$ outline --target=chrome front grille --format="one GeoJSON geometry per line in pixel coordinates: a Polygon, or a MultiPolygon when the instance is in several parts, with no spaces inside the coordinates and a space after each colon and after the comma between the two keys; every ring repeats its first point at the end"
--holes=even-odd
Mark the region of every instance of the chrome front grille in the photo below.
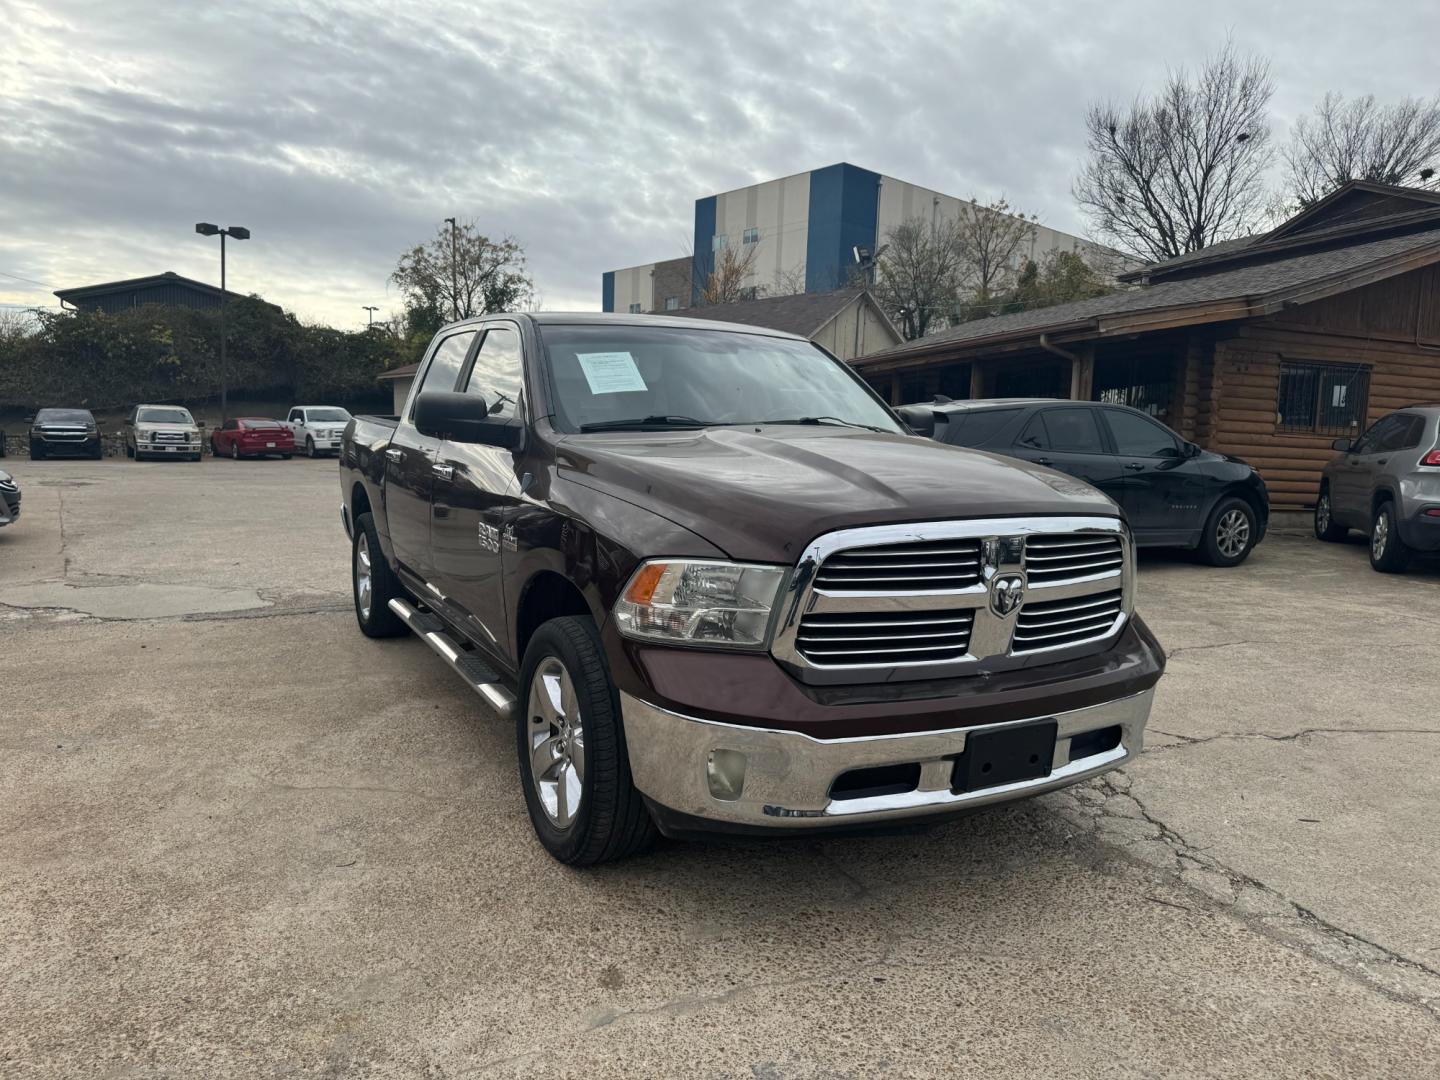
{"type": "Polygon", "coordinates": [[[784,594],[771,651],[803,681],[819,684],[897,681],[1015,668],[1031,662],[1029,654],[1101,641],[1118,633],[1132,610],[1133,558],[1128,534],[1119,519],[1100,517],[1035,517],[874,526],[839,531],[822,536],[807,546],[784,594]]]}
{"type": "Polygon", "coordinates": [[[1049,582],[1058,582],[1118,571],[1124,562],[1124,553],[1119,536],[1090,536],[1071,533],[1066,534],[1034,536],[1027,538],[1025,546],[1025,566],[1028,583],[1037,585],[1049,582]]]}
{"type": "Polygon", "coordinates": [[[978,540],[943,540],[903,543],[842,550],[826,558],[815,575],[814,586],[827,592],[924,591],[964,588],[980,580],[980,544],[978,540]]]}
{"type": "Polygon", "coordinates": [[[796,638],[797,649],[810,663],[818,666],[842,664],[909,664],[961,659],[967,654],[974,617],[974,609],[954,609],[923,612],[895,612],[811,614],[802,618],[796,638]]]}
{"type": "Polygon", "coordinates": [[[88,435],[87,429],[83,427],[60,428],[56,427],[47,427],[39,429],[43,440],[49,442],[82,442],[86,440],[88,435]]]}
{"type": "Polygon", "coordinates": [[[1017,654],[1077,644],[1103,637],[1110,633],[1123,609],[1123,594],[1120,589],[1109,592],[1048,601],[1027,602],[1020,609],[1012,639],[1011,652],[1017,654]]]}
{"type": "Polygon", "coordinates": [[[156,443],[165,444],[171,443],[180,444],[189,442],[189,437],[186,433],[180,432],[176,432],[158,431],[152,437],[152,442],[156,443]]]}

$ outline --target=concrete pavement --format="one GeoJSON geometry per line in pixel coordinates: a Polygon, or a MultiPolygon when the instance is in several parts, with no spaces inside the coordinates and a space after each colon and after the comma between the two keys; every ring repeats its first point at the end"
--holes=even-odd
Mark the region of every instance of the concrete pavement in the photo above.
{"type": "Polygon", "coordinates": [[[1360,548],[1275,536],[1240,570],[1218,572],[1166,555],[1142,561],[1140,606],[1173,656],[1158,695],[1149,750],[1132,768],[1091,785],[923,831],[785,842],[662,843],[649,857],[584,873],[557,866],[533,843],[516,776],[512,738],[418,641],[369,642],[354,628],[333,461],[6,464],[25,489],[25,515],[0,538],[0,1076],[694,1076],[701,1077],[996,1076],[1433,1077],[1440,1048],[1440,825],[1437,821],[1440,572],[1430,565],[1403,579],[1372,574],[1360,548]]]}

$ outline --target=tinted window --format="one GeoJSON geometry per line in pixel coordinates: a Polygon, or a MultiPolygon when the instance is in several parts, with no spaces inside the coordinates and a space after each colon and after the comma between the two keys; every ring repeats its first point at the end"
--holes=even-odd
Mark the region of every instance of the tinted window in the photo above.
{"type": "Polygon", "coordinates": [[[38,411],[36,417],[36,422],[79,423],[89,423],[94,421],[91,413],[85,410],[45,408],[38,411]]]}
{"type": "Polygon", "coordinates": [[[1062,408],[1047,410],[1037,414],[1026,427],[1019,441],[1019,445],[1033,449],[1099,454],[1106,451],[1093,410],[1081,408],[1062,408]]]}
{"type": "Polygon", "coordinates": [[[338,408],[316,408],[309,411],[308,418],[310,423],[321,422],[347,422],[352,418],[346,410],[338,408]]]}
{"type": "Polygon", "coordinates": [[[1377,453],[1395,448],[1395,444],[1404,426],[1404,419],[1398,414],[1391,414],[1374,423],[1352,450],[1357,453],[1377,453]]]}
{"type": "Polygon", "coordinates": [[[990,409],[949,413],[947,417],[947,425],[944,430],[944,441],[952,444],[971,447],[984,446],[1019,413],[1020,409],[990,409]]]}
{"type": "Polygon", "coordinates": [[[1179,445],[1174,435],[1166,429],[1141,415],[1115,410],[1106,410],[1105,414],[1119,456],[1172,457],[1179,455],[1179,445]]]}
{"type": "Polygon", "coordinates": [[[511,327],[494,327],[487,331],[474,361],[465,390],[467,394],[480,395],[489,405],[489,415],[499,418],[509,418],[517,415],[523,386],[523,373],[521,349],[518,333],[511,327]]]}
{"type": "Polygon", "coordinates": [[[257,430],[264,429],[276,429],[281,426],[279,422],[267,419],[248,419],[241,422],[244,427],[257,430]]]}
{"type": "Polygon", "coordinates": [[[466,355],[475,335],[475,331],[471,330],[451,335],[440,343],[426,372],[423,383],[418,389],[428,391],[453,391],[466,355]]]}

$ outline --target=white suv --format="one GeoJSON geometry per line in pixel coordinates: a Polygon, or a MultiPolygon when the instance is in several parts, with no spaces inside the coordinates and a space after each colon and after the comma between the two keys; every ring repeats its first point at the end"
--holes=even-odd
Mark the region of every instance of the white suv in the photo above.
{"type": "Polygon", "coordinates": [[[308,457],[316,457],[322,454],[340,451],[342,434],[351,417],[347,410],[334,406],[299,406],[291,409],[285,424],[292,432],[297,450],[302,450],[308,457]]]}

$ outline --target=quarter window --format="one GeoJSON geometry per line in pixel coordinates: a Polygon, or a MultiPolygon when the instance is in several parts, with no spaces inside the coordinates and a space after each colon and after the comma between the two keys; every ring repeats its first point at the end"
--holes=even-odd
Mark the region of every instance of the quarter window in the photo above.
{"type": "Polygon", "coordinates": [[[1368,398],[1369,368],[1364,365],[1285,361],[1281,363],[1277,409],[1277,431],[1281,433],[1347,436],[1357,431],[1364,420],[1368,398]]]}
{"type": "Polygon", "coordinates": [[[488,330],[476,355],[465,389],[465,393],[480,395],[489,405],[488,412],[490,416],[502,419],[518,416],[523,380],[522,352],[517,332],[511,327],[493,327],[488,330]]]}
{"type": "Polygon", "coordinates": [[[1174,436],[1166,429],[1142,416],[1117,410],[1105,410],[1105,416],[1115,443],[1117,453],[1121,456],[1174,457],[1179,455],[1179,446],[1174,436]]]}

